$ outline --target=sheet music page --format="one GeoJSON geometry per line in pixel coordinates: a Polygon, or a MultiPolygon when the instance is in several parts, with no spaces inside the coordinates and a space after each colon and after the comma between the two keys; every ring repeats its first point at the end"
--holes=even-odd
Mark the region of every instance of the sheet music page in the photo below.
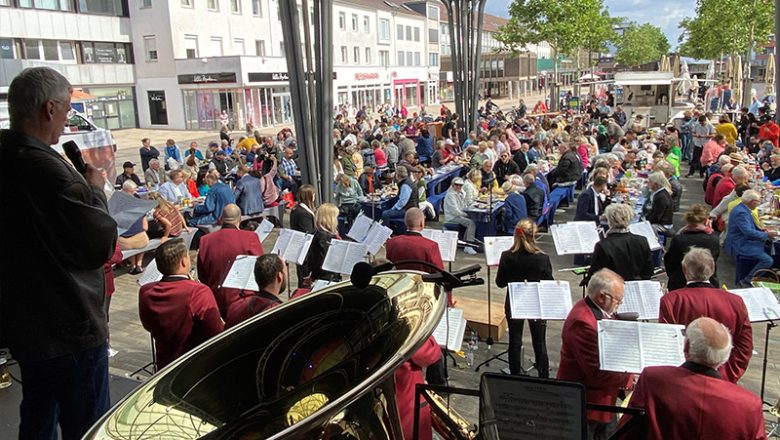
{"type": "Polygon", "coordinates": [[[499,263],[501,254],[505,251],[511,249],[514,243],[514,238],[511,236],[498,236],[494,237],[484,237],[486,263],[490,266],[497,266],[499,263]]]}
{"type": "Polygon", "coordinates": [[[370,228],[368,233],[363,242],[366,246],[367,252],[372,255],[376,255],[392,234],[392,229],[378,223],[373,223],[370,228]]]}
{"type": "Polygon", "coordinates": [[[466,321],[463,317],[463,310],[455,308],[448,308],[446,313],[442,317],[433,334],[434,338],[440,346],[446,346],[447,349],[453,351],[459,351],[461,350],[466,327],[466,321]]]}
{"type": "Polygon", "coordinates": [[[152,259],[144,270],[143,274],[139,277],[138,282],[139,286],[143,286],[150,283],[159,281],[164,277],[159,271],[156,264],[156,260],[152,259]]]}
{"type": "Polygon", "coordinates": [[[510,306],[510,319],[542,319],[542,313],[538,283],[515,282],[508,284],[508,291],[510,306]]]}
{"type": "Polygon", "coordinates": [[[332,240],[322,266],[323,269],[331,272],[345,274],[350,274],[354,265],[358,262],[363,261],[367,252],[366,245],[359,243],[352,243],[341,240],[332,240]]]}
{"type": "Polygon", "coordinates": [[[314,236],[314,235],[288,229],[282,229],[276,242],[271,252],[279,255],[287,261],[297,264],[303,264],[314,236]]]}
{"type": "Polygon", "coordinates": [[[457,231],[441,231],[430,229],[424,229],[420,232],[422,236],[436,242],[439,248],[442,260],[445,262],[450,262],[455,261],[457,251],[458,233],[457,231]]]}
{"type": "Polygon", "coordinates": [[[641,349],[642,361],[642,368],[650,366],[678,366],[685,362],[683,350],[684,346],[684,340],[683,331],[685,327],[681,325],[666,324],[658,323],[637,323],[639,330],[639,345],[641,349]]]}
{"type": "Polygon", "coordinates": [[[592,253],[596,244],[600,239],[597,227],[594,222],[570,222],[576,225],[577,232],[579,237],[579,241],[581,246],[580,253],[588,254],[592,253]]]}
{"type": "Polygon", "coordinates": [[[273,223],[264,218],[255,231],[260,241],[263,242],[268,236],[274,227],[273,223]]]}
{"type": "Polygon", "coordinates": [[[355,219],[352,226],[347,234],[348,237],[358,242],[363,242],[366,238],[368,234],[370,229],[374,223],[372,219],[366,216],[361,213],[355,219]]]}
{"type": "Polygon", "coordinates": [[[657,235],[652,226],[649,222],[645,220],[645,221],[629,224],[629,230],[631,233],[645,237],[651,250],[655,251],[661,248],[657,235]]]}
{"type": "Polygon", "coordinates": [[[635,285],[630,282],[624,282],[624,295],[622,304],[619,305],[618,310],[619,313],[635,312],[639,314],[640,320],[643,313],[643,303],[636,285],[635,285]]]}
{"type": "Polygon", "coordinates": [[[565,320],[572,308],[572,301],[569,281],[560,281],[544,280],[538,283],[539,300],[541,305],[541,313],[543,319],[554,320],[565,320]]]}
{"type": "Polygon", "coordinates": [[[571,227],[567,224],[561,224],[557,225],[552,225],[550,229],[553,239],[557,255],[575,254],[580,253],[579,251],[581,247],[580,244],[576,229],[571,227]]]}
{"type": "Polygon", "coordinates": [[[158,206],[158,202],[154,200],[147,200],[134,197],[122,191],[114,191],[109,200],[107,206],[110,216],[116,221],[118,233],[121,234],[125,232],[137,221],[148,212],[158,206]]]}
{"type": "Polygon", "coordinates": [[[273,253],[284,257],[283,253],[287,248],[289,244],[290,239],[292,230],[288,229],[281,229],[278,236],[276,241],[271,251],[273,253]]]}
{"type": "Polygon", "coordinates": [[[257,256],[239,255],[233,263],[225,279],[222,284],[222,287],[254,291],[259,291],[254,275],[254,268],[257,256]]]}
{"type": "Polygon", "coordinates": [[[337,284],[337,282],[333,282],[325,280],[315,280],[312,285],[312,287],[310,293],[323,289],[333,284],[337,284]]]}
{"type": "Polygon", "coordinates": [[[729,290],[730,292],[740,296],[744,302],[748,312],[750,322],[759,322],[780,319],[780,307],[776,298],[768,288],[762,287],[754,287],[756,288],[738,289],[729,290]]]}
{"type": "Polygon", "coordinates": [[[608,371],[637,373],[642,371],[642,360],[639,342],[639,327],[637,322],[612,320],[598,320],[598,337],[600,366],[601,370],[608,371]]]}
{"type": "Polygon", "coordinates": [[[639,319],[658,319],[660,311],[661,289],[661,285],[658,281],[645,280],[643,281],[628,281],[624,283],[624,295],[623,304],[620,305],[618,310],[622,313],[629,312],[635,312],[639,314],[639,319]]]}

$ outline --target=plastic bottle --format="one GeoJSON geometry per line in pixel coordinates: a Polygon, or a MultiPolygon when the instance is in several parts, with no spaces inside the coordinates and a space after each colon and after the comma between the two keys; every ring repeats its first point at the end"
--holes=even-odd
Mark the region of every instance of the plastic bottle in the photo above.
{"type": "Polygon", "coordinates": [[[468,342],[468,346],[466,354],[466,361],[468,367],[472,367],[474,363],[475,353],[477,349],[477,338],[476,333],[472,331],[470,338],[468,342]]]}

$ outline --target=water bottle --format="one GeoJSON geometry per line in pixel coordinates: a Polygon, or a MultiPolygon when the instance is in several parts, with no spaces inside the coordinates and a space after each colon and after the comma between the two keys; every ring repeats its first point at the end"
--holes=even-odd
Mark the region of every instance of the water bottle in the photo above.
{"type": "Polygon", "coordinates": [[[472,367],[474,363],[475,353],[477,349],[477,338],[476,333],[472,331],[470,338],[468,342],[468,346],[466,356],[467,366],[472,367]]]}

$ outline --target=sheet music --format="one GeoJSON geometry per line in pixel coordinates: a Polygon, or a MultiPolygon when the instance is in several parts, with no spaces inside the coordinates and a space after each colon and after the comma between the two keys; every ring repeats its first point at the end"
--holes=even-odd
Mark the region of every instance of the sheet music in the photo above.
{"type": "Polygon", "coordinates": [[[755,287],[757,288],[738,289],[730,290],[730,292],[740,296],[744,302],[748,312],[750,322],[759,322],[780,319],[780,306],[776,297],[772,294],[771,290],[765,287],[755,287]]]}
{"type": "Polygon", "coordinates": [[[461,351],[463,340],[467,324],[466,320],[463,316],[463,310],[455,308],[448,308],[446,313],[442,317],[433,334],[434,338],[440,346],[446,346],[447,349],[453,351],[461,351]]]}
{"type": "Polygon", "coordinates": [[[509,283],[508,287],[508,291],[510,306],[510,319],[540,319],[542,315],[541,302],[537,283],[515,282],[517,283],[509,283]]]}
{"type": "Polygon", "coordinates": [[[599,320],[598,326],[600,370],[621,372],[640,373],[645,367],[666,365],[679,366],[685,361],[683,352],[684,342],[683,330],[685,326],[679,325],[611,320],[599,320]]]}
{"type": "Polygon", "coordinates": [[[363,242],[366,238],[368,234],[370,229],[374,223],[372,219],[367,216],[363,215],[362,211],[355,219],[352,226],[346,236],[358,242],[363,242]]]}
{"type": "Polygon", "coordinates": [[[368,233],[362,243],[366,245],[367,251],[372,255],[376,255],[392,234],[392,229],[378,223],[372,223],[368,233]]]}
{"type": "Polygon", "coordinates": [[[233,263],[225,279],[222,284],[222,287],[253,291],[258,291],[259,289],[254,276],[254,266],[258,256],[239,255],[233,263]]]}
{"type": "Polygon", "coordinates": [[[560,281],[544,280],[538,283],[538,288],[542,314],[543,319],[554,320],[565,320],[572,308],[572,303],[570,285],[568,281],[560,281]]]}
{"type": "Polygon", "coordinates": [[[320,280],[315,280],[312,285],[310,293],[323,289],[333,284],[337,284],[338,283],[334,281],[320,280]]]}
{"type": "Polygon", "coordinates": [[[117,230],[119,234],[126,232],[131,226],[148,212],[158,206],[158,202],[154,200],[146,200],[134,197],[122,191],[114,191],[109,200],[107,205],[109,214],[117,223],[117,230]]]}
{"type": "Polygon", "coordinates": [[[343,274],[351,274],[353,266],[357,263],[364,260],[367,250],[366,245],[361,243],[354,243],[335,239],[331,241],[321,269],[328,271],[343,274]]]}
{"type": "Polygon", "coordinates": [[[271,252],[280,256],[286,261],[298,264],[303,264],[314,236],[314,235],[288,229],[282,229],[276,242],[271,252]]]}
{"type": "Polygon", "coordinates": [[[511,249],[514,243],[514,238],[511,236],[497,236],[495,237],[484,237],[484,241],[486,262],[488,266],[497,266],[499,263],[501,254],[505,251],[511,249]]]}
{"type": "Polygon", "coordinates": [[[619,306],[618,311],[622,313],[629,312],[635,312],[639,314],[639,319],[658,319],[660,312],[660,302],[662,294],[660,281],[645,280],[643,281],[628,281],[624,283],[624,296],[623,303],[619,306]]]}
{"type": "Polygon", "coordinates": [[[570,222],[552,226],[551,230],[556,250],[559,255],[574,254],[589,254],[593,252],[595,245],[600,239],[595,223],[591,222],[570,222]]]}
{"type": "Polygon", "coordinates": [[[451,262],[455,260],[457,249],[458,235],[458,231],[441,231],[430,229],[424,229],[420,232],[422,236],[436,242],[438,245],[442,260],[445,262],[451,262]]]}
{"type": "Polygon", "coordinates": [[[662,248],[661,246],[656,233],[652,226],[647,220],[644,221],[630,224],[628,229],[631,233],[645,237],[651,250],[654,251],[662,248]]]}
{"type": "Polygon", "coordinates": [[[268,236],[274,227],[273,223],[264,218],[255,231],[260,241],[263,242],[268,236]]]}
{"type": "Polygon", "coordinates": [[[159,271],[156,264],[156,260],[152,259],[145,269],[143,273],[137,281],[140,286],[144,286],[153,282],[159,281],[164,277],[159,271]]]}

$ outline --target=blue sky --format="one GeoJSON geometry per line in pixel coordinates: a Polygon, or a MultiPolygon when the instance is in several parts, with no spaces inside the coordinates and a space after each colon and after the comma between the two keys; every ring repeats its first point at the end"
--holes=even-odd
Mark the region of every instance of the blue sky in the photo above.
{"type": "MultiPolygon", "coordinates": [[[[679,34],[678,23],[686,16],[691,17],[695,15],[696,0],[604,0],[611,16],[626,17],[630,20],[639,23],[647,22],[661,28],[667,36],[672,47],[676,48],[679,34]]],[[[487,0],[486,11],[491,14],[506,17],[508,16],[508,6],[512,0],[487,0]]]]}

